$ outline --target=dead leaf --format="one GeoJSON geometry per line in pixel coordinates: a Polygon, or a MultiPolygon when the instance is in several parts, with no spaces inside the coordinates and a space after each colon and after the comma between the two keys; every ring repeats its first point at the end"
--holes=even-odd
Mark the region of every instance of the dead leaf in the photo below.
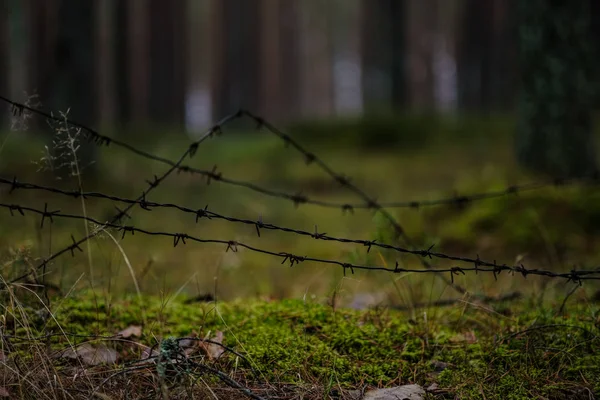
{"type": "Polygon", "coordinates": [[[192,350],[198,346],[198,339],[197,341],[198,334],[194,332],[193,332],[185,339],[179,340],[179,346],[187,353],[188,350],[192,350]]]}
{"type": "Polygon", "coordinates": [[[217,331],[215,336],[209,340],[216,343],[204,342],[200,342],[200,346],[204,351],[209,358],[209,359],[213,360],[217,359],[224,353],[225,349],[221,346],[218,345],[223,343],[224,336],[222,331],[217,331]]]}
{"type": "Polygon", "coordinates": [[[80,358],[83,363],[90,366],[93,366],[101,364],[115,364],[118,358],[118,353],[113,349],[108,348],[106,345],[101,344],[96,347],[90,344],[86,343],[74,349],[70,348],[63,352],[60,357],[62,358],[75,359],[80,358]]]}
{"type": "Polygon", "coordinates": [[[141,337],[142,335],[142,330],[141,326],[133,325],[132,325],[127,328],[119,332],[118,335],[124,338],[129,338],[133,336],[136,337],[141,337]]]}
{"type": "Polygon", "coordinates": [[[10,397],[10,393],[8,391],[5,387],[0,386],[0,397],[10,397]]]}
{"type": "Polygon", "coordinates": [[[146,347],[143,351],[141,357],[142,360],[144,360],[148,359],[152,357],[158,357],[159,353],[159,351],[155,349],[152,349],[151,351],[151,347],[146,347]]]}

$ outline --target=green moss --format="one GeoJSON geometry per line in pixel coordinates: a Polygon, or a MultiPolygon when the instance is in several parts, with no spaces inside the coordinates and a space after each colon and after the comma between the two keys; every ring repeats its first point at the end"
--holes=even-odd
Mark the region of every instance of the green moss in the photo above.
{"type": "MultiPolygon", "coordinates": [[[[202,337],[219,330],[224,332],[225,344],[245,354],[255,368],[238,363],[236,369],[252,380],[285,383],[319,382],[325,386],[332,378],[347,388],[364,383],[374,386],[414,382],[426,385],[435,381],[461,398],[480,398],[513,399],[541,396],[552,397],[578,386],[586,386],[595,391],[600,380],[600,343],[590,307],[578,306],[567,316],[555,317],[551,309],[534,310],[525,304],[518,305],[513,318],[504,317],[479,309],[447,309],[442,313],[428,312],[439,317],[426,323],[410,320],[406,314],[389,310],[354,311],[350,310],[334,310],[327,305],[290,300],[277,302],[243,301],[215,305],[205,304],[186,305],[179,298],[168,301],[157,297],[145,297],[140,300],[133,296],[109,303],[104,298],[85,293],[63,301],[46,328],[58,333],[57,323],[66,332],[85,334],[113,334],[131,325],[141,323],[141,316],[145,315],[147,321],[141,342],[151,345],[160,337],[184,337],[195,333],[202,337]],[[433,360],[447,364],[447,368],[435,376],[433,360]]],[[[65,347],[64,339],[58,336],[53,339],[55,348],[65,347]]],[[[231,368],[233,359],[225,357],[220,368],[231,368]]],[[[15,328],[17,334],[23,334],[25,330],[15,328]]]]}
{"type": "Polygon", "coordinates": [[[557,191],[551,188],[529,193],[523,193],[516,197],[502,197],[466,205],[462,208],[437,208],[424,211],[424,217],[431,233],[439,237],[442,243],[471,245],[484,235],[493,239],[498,248],[509,248],[533,251],[547,249],[547,245],[577,248],[581,249],[585,244],[600,234],[600,194],[584,187],[580,187],[557,191]]]}

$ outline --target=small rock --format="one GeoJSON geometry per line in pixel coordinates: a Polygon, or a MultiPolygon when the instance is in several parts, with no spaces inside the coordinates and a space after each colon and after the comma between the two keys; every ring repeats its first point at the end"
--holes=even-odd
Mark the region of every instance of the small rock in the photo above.
{"type": "Polygon", "coordinates": [[[391,388],[372,390],[366,393],[362,400],[423,400],[425,395],[425,391],[420,385],[405,385],[391,388]]]}
{"type": "Polygon", "coordinates": [[[436,372],[440,372],[448,368],[448,363],[440,361],[434,360],[432,362],[431,360],[431,365],[434,369],[436,372]]]}
{"type": "Polygon", "coordinates": [[[439,385],[436,383],[434,383],[427,387],[426,391],[430,393],[431,393],[435,392],[439,390],[439,385]]]}

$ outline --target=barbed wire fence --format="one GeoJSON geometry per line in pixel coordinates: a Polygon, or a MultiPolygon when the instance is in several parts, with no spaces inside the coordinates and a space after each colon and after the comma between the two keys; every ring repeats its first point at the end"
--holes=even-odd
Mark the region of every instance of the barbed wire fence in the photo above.
{"type": "MultiPolygon", "coordinates": [[[[135,200],[96,192],[84,192],[80,189],[67,190],[20,181],[17,176],[6,178],[0,177],[0,185],[9,186],[9,193],[19,190],[39,190],[76,198],[99,198],[125,204],[110,220],[104,221],[78,215],[65,214],[58,211],[49,211],[46,203],[44,210],[12,204],[0,204],[12,214],[29,212],[41,215],[41,224],[53,218],[85,219],[101,227],[113,228],[122,232],[124,238],[126,233],[138,233],[171,237],[175,246],[188,240],[206,243],[221,243],[226,245],[226,251],[234,251],[238,247],[252,247],[236,241],[201,239],[185,233],[153,232],[125,224],[123,220],[130,217],[129,213],[136,206],[145,211],[155,208],[171,208],[191,215],[197,221],[202,218],[219,219],[234,223],[254,225],[258,236],[261,229],[280,231],[320,240],[363,245],[369,252],[372,246],[418,256],[425,269],[408,269],[397,266],[393,268],[379,266],[359,265],[340,261],[323,259],[255,248],[253,250],[281,258],[292,265],[307,261],[338,265],[345,270],[378,270],[398,273],[403,272],[446,274],[443,278],[463,295],[466,291],[452,283],[454,275],[469,272],[498,274],[502,272],[518,273],[525,277],[531,275],[561,278],[580,283],[585,280],[600,280],[600,267],[591,269],[575,269],[565,273],[529,268],[523,264],[515,265],[502,264],[477,257],[456,256],[433,251],[433,246],[423,249],[415,248],[404,229],[386,209],[403,207],[416,208],[440,205],[463,205],[467,203],[511,195],[544,188],[585,183],[597,183],[600,177],[595,175],[586,178],[572,179],[557,178],[549,181],[510,186],[502,190],[423,201],[398,201],[386,203],[379,203],[351,182],[351,178],[336,172],[319,157],[306,149],[295,140],[264,119],[248,111],[241,110],[222,119],[188,147],[176,161],[152,154],[127,143],[101,134],[86,125],[67,119],[67,123],[82,131],[87,140],[101,147],[114,145],[147,159],[169,165],[165,173],[147,181],[148,187],[135,200]],[[220,214],[205,208],[195,209],[175,204],[150,202],[145,198],[175,171],[204,175],[209,184],[212,180],[234,185],[246,187],[266,195],[292,201],[295,205],[310,204],[317,206],[337,208],[345,212],[353,212],[357,209],[368,209],[380,212],[395,230],[396,235],[408,244],[404,247],[368,240],[334,237],[318,231],[315,224],[315,233],[263,222],[260,218],[255,221],[220,214]],[[363,203],[337,203],[314,200],[300,193],[292,194],[276,191],[253,183],[224,178],[216,166],[210,171],[197,169],[184,164],[185,158],[195,156],[200,144],[216,135],[222,134],[223,128],[230,122],[244,117],[249,118],[256,123],[257,129],[264,128],[281,139],[284,143],[302,154],[308,164],[315,163],[336,182],[350,190],[362,199],[363,203]],[[451,268],[435,269],[426,261],[433,258],[443,259],[462,263],[451,268]]],[[[9,104],[13,115],[21,117],[26,111],[59,123],[66,119],[0,96],[0,100],[9,104]]],[[[82,251],[80,245],[97,234],[97,230],[90,235],[77,240],[73,237],[73,243],[47,257],[38,264],[36,269],[40,269],[56,258],[76,250],[82,251]]],[[[24,279],[26,275],[12,279],[11,284],[24,279]]]]}
{"type": "MultiPolygon", "coordinates": [[[[65,123],[78,130],[86,140],[100,147],[116,146],[145,159],[166,165],[166,171],[147,181],[147,187],[137,198],[129,198],[97,192],[84,192],[80,187],[69,190],[23,181],[16,175],[0,178],[0,186],[7,187],[9,194],[19,191],[39,191],[79,199],[96,198],[113,202],[117,211],[110,219],[102,220],[85,215],[69,214],[53,208],[45,202],[42,208],[1,201],[0,208],[6,209],[12,216],[37,215],[40,219],[40,227],[59,218],[85,221],[95,227],[89,234],[78,239],[71,235],[72,243],[44,258],[30,271],[2,283],[6,287],[27,279],[36,271],[43,271],[49,263],[64,255],[83,252],[81,245],[106,229],[113,229],[121,233],[123,239],[135,233],[152,236],[159,236],[171,240],[174,247],[192,242],[221,245],[225,252],[237,252],[239,248],[277,258],[292,268],[307,261],[342,268],[344,274],[362,270],[398,273],[434,274],[461,295],[467,294],[467,290],[455,282],[455,276],[470,273],[492,274],[495,278],[503,272],[520,275],[524,278],[534,276],[563,279],[580,285],[585,281],[600,280],[600,267],[588,269],[573,269],[567,273],[527,267],[523,264],[512,265],[470,256],[459,256],[436,251],[433,246],[419,249],[407,234],[403,227],[387,209],[394,208],[406,208],[417,209],[434,206],[463,206],[468,203],[509,196],[550,187],[560,187],[578,184],[597,184],[600,177],[595,175],[579,179],[557,179],[520,185],[512,185],[501,190],[448,197],[435,200],[379,202],[353,183],[349,177],[335,171],[321,158],[304,147],[297,141],[263,118],[243,109],[223,118],[188,146],[176,160],[158,156],[120,140],[106,136],[83,124],[70,120],[64,115],[59,117],[35,107],[0,96],[0,100],[8,104],[14,117],[28,119],[34,114],[50,121],[65,123]],[[345,213],[353,213],[357,210],[378,211],[394,230],[394,239],[404,245],[367,240],[332,236],[319,231],[317,224],[314,232],[263,222],[261,216],[256,220],[239,218],[210,210],[208,206],[196,209],[173,203],[161,203],[150,201],[146,197],[175,172],[204,176],[208,184],[212,181],[248,189],[266,196],[291,202],[297,207],[305,205],[338,209],[345,213]],[[315,199],[301,193],[290,193],[223,176],[216,165],[210,170],[198,169],[185,164],[186,159],[194,157],[202,143],[212,137],[221,135],[224,127],[233,121],[244,118],[252,121],[258,129],[263,129],[279,138],[287,146],[301,154],[307,165],[315,164],[334,181],[360,198],[360,203],[339,203],[315,199]],[[160,208],[173,209],[186,215],[197,223],[203,219],[214,219],[254,227],[257,235],[261,238],[261,231],[278,231],[319,241],[355,244],[364,247],[367,253],[374,247],[417,257],[423,268],[403,268],[397,261],[393,267],[378,265],[365,265],[332,259],[322,258],[255,246],[235,240],[221,240],[198,237],[187,233],[149,230],[126,223],[134,210],[149,212],[160,208]],[[433,259],[451,261],[457,265],[437,269],[427,261],[433,259]]],[[[216,371],[209,371],[231,386],[239,389],[250,398],[261,398],[232,380],[228,381],[216,371]]],[[[495,298],[482,294],[470,294],[482,302],[516,298],[517,292],[495,298]]],[[[173,358],[180,357],[174,353],[173,358]]]]}

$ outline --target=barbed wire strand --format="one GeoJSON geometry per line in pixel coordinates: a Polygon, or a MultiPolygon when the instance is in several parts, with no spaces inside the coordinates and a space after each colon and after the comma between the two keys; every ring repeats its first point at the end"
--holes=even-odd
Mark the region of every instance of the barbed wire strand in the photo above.
{"type": "MultiPolygon", "coordinates": [[[[315,163],[319,167],[334,180],[354,193],[373,209],[381,213],[393,228],[397,237],[403,239],[408,246],[414,249],[415,247],[403,228],[397,220],[384,208],[357,186],[352,183],[348,177],[337,173],[317,155],[308,151],[295,140],[272,124],[262,118],[244,110],[243,113],[249,117],[255,120],[258,128],[264,127],[270,132],[281,139],[285,145],[291,146],[298,152],[304,156],[307,164],[315,163]]],[[[449,280],[445,275],[438,274],[445,284],[449,286],[462,295],[466,294],[467,290],[454,282],[453,278],[449,280]]],[[[420,262],[425,268],[433,270],[433,267],[424,258],[420,258],[420,262]]],[[[487,296],[483,296],[477,295],[477,297],[487,299],[487,296]]]]}
{"type": "MultiPolygon", "coordinates": [[[[184,161],[186,157],[194,157],[199,145],[206,140],[221,132],[221,127],[228,122],[241,116],[241,111],[223,118],[215,125],[203,134],[200,138],[189,145],[187,149],[183,153],[176,164],[170,167],[163,175],[159,176],[155,175],[153,181],[147,181],[148,187],[137,199],[141,201],[145,199],[147,195],[175,171],[177,167],[184,161]]],[[[41,263],[36,266],[35,270],[41,269],[51,261],[77,247],[93,237],[97,234],[97,232],[85,236],[77,241],[73,238],[73,245],[64,248],[45,258],[41,263]]],[[[132,204],[123,210],[120,210],[114,217],[110,219],[111,223],[121,220],[135,204],[132,204]]],[[[11,283],[14,283],[25,278],[31,274],[31,271],[12,280],[11,283]]],[[[43,114],[56,121],[56,117],[46,113],[43,114]]],[[[25,106],[28,110],[31,108],[25,106]]],[[[1,96],[0,99],[5,100],[1,96]]]]}
{"type": "MultiPolygon", "coordinates": [[[[382,213],[394,229],[397,235],[405,240],[412,249],[411,254],[424,251],[415,250],[410,240],[401,226],[389,212],[355,185],[350,182],[348,178],[335,172],[320,158],[306,150],[296,141],[270,123],[248,111],[240,110],[235,114],[225,118],[205,134],[200,140],[193,143],[184,154],[177,163],[139,150],[133,152],[141,156],[172,165],[166,174],[159,178],[155,177],[155,182],[149,182],[150,186],[137,200],[144,200],[147,193],[176,169],[180,168],[183,161],[188,154],[193,155],[199,143],[216,132],[221,132],[221,127],[231,120],[245,115],[254,120],[258,128],[263,127],[283,140],[285,144],[290,145],[304,156],[308,164],[314,162],[337,182],[351,190],[367,203],[368,208],[374,209],[382,213]]],[[[120,146],[133,151],[134,147],[104,136],[82,124],[67,120],[68,123],[85,130],[92,136],[93,142],[98,143],[116,143],[120,146]]],[[[17,108],[17,114],[25,109],[54,120],[60,120],[52,115],[20,103],[14,102],[1,96],[0,99],[8,102],[17,108]]],[[[465,294],[466,290],[443,277],[442,279],[460,293],[465,294]]],[[[40,268],[52,259],[72,249],[66,248],[48,258],[39,266],[40,268]]],[[[131,204],[127,209],[118,213],[112,221],[119,221],[135,204],[131,204]]],[[[428,269],[434,269],[423,257],[420,262],[428,269]]],[[[77,246],[90,238],[86,237],[78,242],[73,243],[77,246]]],[[[429,252],[430,257],[435,253],[429,252]]],[[[514,188],[507,191],[513,192],[514,188]]],[[[478,264],[476,261],[476,269],[478,264]]]]}
{"type": "MultiPolygon", "coordinates": [[[[262,229],[280,231],[307,237],[317,240],[357,244],[367,247],[367,253],[373,247],[391,250],[401,253],[415,255],[426,258],[436,258],[480,266],[495,267],[499,264],[495,261],[491,262],[481,259],[478,254],[476,258],[449,255],[444,253],[432,251],[433,247],[420,250],[413,250],[376,241],[335,237],[319,231],[316,225],[313,232],[281,226],[270,223],[265,223],[261,218],[254,220],[239,218],[228,216],[209,210],[207,205],[203,208],[195,209],[171,203],[160,203],[143,200],[136,200],[95,192],[79,192],[75,190],[66,190],[24,182],[19,182],[15,177],[11,180],[0,177],[0,184],[11,185],[9,194],[18,189],[41,190],[75,198],[95,198],[104,199],[131,205],[137,205],[143,210],[149,212],[156,208],[176,209],[181,212],[189,214],[194,218],[196,223],[201,219],[218,219],[227,221],[231,223],[237,223],[254,226],[256,233],[260,237],[262,229]]],[[[4,204],[4,207],[14,211],[26,208],[21,206],[4,204]]],[[[525,266],[521,264],[513,267],[523,270],[525,266]]],[[[48,211],[47,216],[55,215],[48,211]]]]}
{"type": "MultiPolygon", "coordinates": [[[[363,191],[353,184],[345,177],[336,173],[320,158],[304,149],[300,144],[268,122],[246,110],[241,110],[234,114],[236,118],[245,115],[254,120],[259,128],[264,126],[269,131],[284,141],[285,145],[290,145],[306,158],[307,163],[314,162],[337,182],[346,187],[363,199],[370,207],[379,211],[390,223],[398,236],[403,238],[410,247],[414,247],[411,243],[404,230],[391,214],[372,199],[363,191]]],[[[114,142],[131,151],[133,147],[122,142],[113,140],[104,136],[82,124],[63,118],[59,119],[53,115],[23,104],[14,102],[0,95],[1,100],[8,101],[13,106],[13,113],[21,113],[25,110],[36,113],[52,120],[68,123],[87,132],[88,139],[98,144],[114,142]]],[[[193,155],[198,147],[199,141],[193,143],[178,161],[160,178],[155,178],[155,182],[150,182],[149,190],[154,188],[174,170],[180,165],[188,154],[193,155]]],[[[463,295],[468,291],[449,280],[445,276],[440,275],[441,279],[448,285],[463,295]]],[[[51,260],[70,250],[64,249],[44,260],[37,268],[43,268],[51,260]]],[[[170,163],[170,161],[163,158],[154,156],[145,152],[135,151],[135,153],[158,161],[170,163]]],[[[230,120],[226,118],[224,122],[217,124],[218,130],[212,129],[199,140],[201,141],[210,136],[216,131],[221,132],[220,127],[230,120]]],[[[431,265],[425,260],[421,259],[422,266],[431,269],[431,265]]],[[[117,220],[124,216],[123,212],[119,212],[112,221],[117,220]]],[[[83,243],[92,236],[89,235],[79,241],[83,243]]],[[[146,190],[139,198],[146,198],[146,190]]],[[[478,296],[485,299],[485,296],[478,296]]],[[[129,208],[134,207],[130,204],[129,208]]]]}
{"type": "MultiPolygon", "coordinates": [[[[475,260],[473,267],[458,267],[417,269],[400,267],[397,262],[395,267],[375,266],[362,265],[317,257],[301,256],[286,252],[279,252],[263,249],[234,240],[204,239],[185,233],[177,233],[162,231],[153,231],[129,225],[123,225],[100,221],[92,217],[73,214],[65,214],[57,210],[49,210],[46,203],[44,210],[13,204],[0,203],[0,207],[8,209],[13,217],[17,213],[23,217],[27,211],[41,216],[40,227],[47,221],[52,224],[55,218],[65,218],[86,221],[95,224],[99,227],[98,232],[107,228],[113,228],[122,233],[121,239],[126,239],[128,232],[132,235],[139,233],[150,236],[160,236],[172,238],[174,248],[181,244],[185,245],[187,240],[202,243],[220,244],[226,246],[225,252],[231,251],[236,252],[241,248],[282,259],[281,264],[289,263],[290,267],[305,261],[340,266],[345,275],[348,269],[352,274],[356,270],[384,271],[396,273],[425,273],[450,274],[450,281],[454,282],[454,275],[463,275],[467,272],[493,273],[495,278],[502,272],[520,273],[525,278],[530,275],[535,275],[556,278],[564,278],[571,281],[580,283],[584,280],[600,280],[600,268],[590,269],[573,270],[559,273],[551,271],[538,269],[529,269],[522,265],[512,266],[505,264],[487,263],[475,260]]],[[[74,250],[83,251],[72,235],[73,244],[66,248],[74,256],[74,250]]],[[[437,254],[425,251],[423,255],[432,256],[437,254]]],[[[447,255],[438,254],[442,258],[452,259],[447,255]]],[[[455,258],[459,260],[469,260],[461,258],[455,258]]]]}
{"type": "MultiPolygon", "coordinates": [[[[207,177],[207,182],[216,181],[235,186],[241,187],[272,197],[288,200],[297,205],[306,204],[330,208],[336,208],[345,211],[352,211],[356,209],[373,209],[372,203],[344,203],[313,199],[301,193],[293,194],[264,187],[252,182],[237,180],[223,176],[222,172],[218,172],[216,164],[212,170],[204,170],[170,160],[139,149],[127,143],[101,134],[95,130],[83,124],[67,119],[67,123],[86,132],[88,140],[98,145],[107,145],[114,144],[144,158],[160,162],[176,168],[178,172],[184,172],[201,175],[207,177]]],[[[545,182],[529,183],[518,185],[509,185],[503,189],[464,195],[458,195],[431,200],[395,201],[377,203],[384,208],[406,208],[419,209],[425,207],[444,205],[453,205],[460,206],[471,202],[496,198],[519,193],[553,187],[570,185],[582,182],[598,183],[599,177],[594,175],[586,178],[555,178],[545,182]]],[[[25,110],[55,121],[65,123],[64,119],[30,106],[0,96],[0,100],[12,105],[14,114],[21,114],[25,110]]],[[[248,112],[244,112],[244,115],[249,116],[255,120],[262,120],[248,112]]]]}

